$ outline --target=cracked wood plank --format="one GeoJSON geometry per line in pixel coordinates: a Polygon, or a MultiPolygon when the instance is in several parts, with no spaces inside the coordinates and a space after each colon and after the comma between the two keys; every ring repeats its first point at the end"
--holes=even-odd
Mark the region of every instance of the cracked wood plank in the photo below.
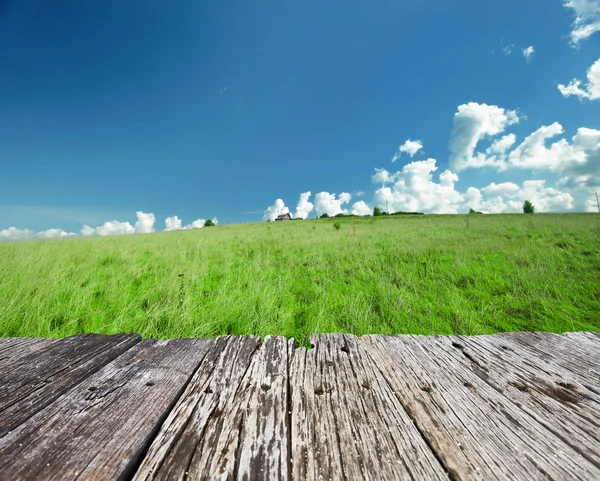
{"type": "Polygon", "coordinates": [[[288,373],[287,368],[287,341],[281,337],[267,337],[262,345],[257,337],[228,337],[217,338],[213,348],[178,403],[168,417],[136,474],[135,479],[282,479],[288,479],[289,465],[287,398],[288,373]]]}
{"type": "Polygon", "coordinates": [[[8,368],[7,363],[13,363],[18,359],[26,356],[57,341],[56,339],[44,338],[0,338],[0,373],[8,368]]]}
{"type": "Polygon", "coordinates": [[[514,333],[500,333],[490,336],[495,339],[499,339],[511,346],[516,344],[527,351],[533,356],[545,362],[556,365],[572,373],[573,377],[588,385],[590,389],[600,393],[593,385],[597,383],[600,376],[600,349],[590,349],[588,344],[584,345],[570,337],[549,333],[535,332],[537,333],[516,332],[514,333]]]}
{"type": "Polygon", "coordinates": [[[75,386],[136,344],[141,340],[140,336],[122,334],[106,336],[94,334],[74,336],[48,343],[42,343],[36,349],[21,357],[12,357],[2,363],[2,371],[0,371],[0,438],[21,424],[75,386]]]}
{"type": "MultiPolygon", "coordinates": [[[[462,364],[465,368],[470,369],[485,382],[511,400],[526,413],[594,464],[600,467],[600,396],[573,380],[568,371],[539,359],[516,346],[512,349],[501,340],[492,336],[459,337],[442,337],[426,340],[431,343],[437,343],[450,353],[453,349],[457,364],[462,364]]],[[[471,389],[476,390],[478,385],[473,385],[471,389]]],[[[600,390],[600,379],[596,386],[600,390]]]]}
{"type": "Polygon", "coordinates": [[[353,335],[318,335],[311,337],[312,349],[299,348],[294,351],[290,361],[291,398],[292,404],[292,478],[301,480],[334,479],[407,479],[448,479],[446,473],[379,371],[353,335]]]}
{"type": "Polygon", "coordinates": [[[456,354],[432,339],[420,336],[363,336],[360,341],[390,383],[396,394],[453,478],[460,479],[600,479],[600,469],[522,410],[513,402],[481,379],[486,373],[484,367],[479,367],[481,372],[475,372],[475,366],[466,367],[456,359],[456,354]]]}
{"type": "Polygon", "coordinates": [[[145,340],[135,346],[31,418],[25,423],[0,440],[0,471],[4,478],[13,480],[30,479],[68,480],[73,479],[105,480],[131,476],[159,426],[197,368],[213,341],[205,339],[180,339],[168,341],[145,340]]]}

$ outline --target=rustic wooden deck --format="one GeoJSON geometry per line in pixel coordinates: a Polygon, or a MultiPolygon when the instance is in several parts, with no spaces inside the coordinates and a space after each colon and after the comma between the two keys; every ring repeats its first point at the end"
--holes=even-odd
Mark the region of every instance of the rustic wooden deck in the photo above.
{"type": "Polygon", "coordinates": [[[283,338],[225,337],[214,339],[142,340],[136,335],[85,335],[62,339],[0,339],[0,479],[116,479],[390,479],[600,479],[600,333],[514,333],[469,337],[378,336],[317,335],[311,339],[313,349],[298,348],[283,338]]]}

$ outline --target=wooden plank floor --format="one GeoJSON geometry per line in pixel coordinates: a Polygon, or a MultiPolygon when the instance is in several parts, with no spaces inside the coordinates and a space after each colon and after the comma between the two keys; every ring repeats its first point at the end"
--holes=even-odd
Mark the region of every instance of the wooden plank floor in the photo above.
{"type": "Polygon", "coordinates": [[[228,336],[215,339],[142,340],[138,335],[83,335],[62,339],[0,339],[0,479],[91,479],[285,479],[308,480],[453,479],[600,479],[600,333],[506,333],[489,336],[385,336],[313,335],[310,350],[278,336],[265,338],[228,336]]]}

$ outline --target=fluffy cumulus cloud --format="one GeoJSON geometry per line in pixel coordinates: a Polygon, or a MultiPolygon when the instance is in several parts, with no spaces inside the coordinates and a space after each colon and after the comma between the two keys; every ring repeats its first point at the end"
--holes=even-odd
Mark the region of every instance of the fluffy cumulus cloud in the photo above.
{"type": "Polygon", "coordinates": [[[263,220],[269,220],[273,221],[280,215],[289,213],[289,208],[285,206],[283,199],[277,198],[273,205],[268,207],[264,213],[263,220]]]}
{"type": "Polygon", "coordinates": [[[416,141],[408,140],[404,141],[406,142],[400,146],[399,146],[398,150],[391,160],[392,163],[397,161],[403,153],[406,153],[412,157],[423,148],[422,142],[418,140],[416,141]]]}
{"type": "Polygon", "coordinates": [[[473,154],[477,145],[481,139],[493,137],[503,132],[509,126],[520,122],[516,111],[507,110],[494,105],[481,104],[473,102],[459,106],[454,118],[452,133],[449,146],[451,151],[450,164],[452,169],[460,171],[470,167],[482,167],[488,165],[497,165],[501,161],[495,156],[487,156],[482,153],[477,155],[473,154]]]}
{"type": "Polygon", "coordinates": [[[359,201],[355,203],[352,206],[351,214],[360,216],[371,215],[373,211],[364,201],[359,201]]]}
{"type": "Polygon", "coordinates": [[[394,183],[391,187],[382,187],[375,192],[374,200],[376,205],[388,209],[390,213],[401,211],[418,211],[443,214],[444,213],[458,213],[465,196],[456,190],[454,185],[458,180],[458,176],[448,169],[439,175],[439,182],[434,182],[432,175],[437,169],[436,160],[431,158],[423,161],[415,161],[404,166],[401,171],[394,174],[386,173],[388,178],[394,183]]]}
{"type": "Polygon", "coordinates": [[[341,213],[348,214],[348,209],[342,209],[342,205],[349,203],[352,197],[350,193],[341,193],[338,198],[335,194],[331,194],[327,192],[321,192],[315,195],[314,205],[318,217],[325,213],[331,216],[341,213]]]}
{"type": "Polygon", "coordinates": [[[139,211],[136,214],[138,220],[137,221],[134,228],[135,233],[150,233],[154,232],[154,228],[155,218],[154,214],[150,213],[146,213],[139,211]]]}
{"type": "MultiPolygon", "coordinates": [[[[149,233],[155,232],[155,214],[138,211],[136,214],[137,220],[134,227],[128,222],[122,222],[115,220],[109,221],[97,227],[92,227],[85,224],[81,229],[80,234],[85,237],[94,236],[106,236],[132,234],[149,233]]],[[[28,229],[18,229],[14,227],[9,227],[8,229],[0,230],[0,240],[50,239],[70,237],[75,237],[77,234],[56,228],[43,231],[37,233],[28,229]]],[[[174,230],[200,228],[204,227],[205,219],[198,219],[187,225],[183,226],[181,220],[176,216],[166,218],[165,224],[166,226],[165,231],[174,230]]],[[[216,217],[212,219],[215,225],[219,222],[216,217]]]]}
{"type": "Polygon", "coordinates": [[[530,46],[521,50],[525,59],[528,63],[530,62],[535,52],[535,50],[533,46],[530,46]]]}
{"type": "Polygon", "coordinates": [[[600,30],[600,0],[564,0],[564,7],[572,9],[575,16],[572,27],[571,36],[571,42],[575,47],[581,42],[600,30]]]}
{"type": "Polygon", "coordinates": [[[312,210],[313,210],[314,206],[309,200],[311,193],[310,191],[300,194],[300,196],[296,209],[295,219],[296,218],[306,219],[312,210]]]}
{"type": "Polygon", "coordinates": [[[579,97],[580,100],[585,99],[592,100],[596,100],[600,99],[600,58],[588,69],[587,74],[587,78],[588,82],[582,88],[582,82],[577,79],[572,79],[568,85],[559,84],[558,88],[562,95],[566,97],[573,95],[579,97]]]}
{"type": "Polygon", "coordinates": [[[6,241],[19,240],[31,239],[35,238],[35,232],[28,229],[20,229],[13,227],[8,228],[0,231],[0,240],[6,241]]]}
{"type": "Polygon", "coordinates": [[[76,236],[76,234],[64,231],[64,230],[55,228],[42,231],[37,233],[28,229],[20,229],[13,227],[9,227],[8,229],[0,230],[0,241],[24,240],[31,239],[52,239],[70,237],[76,236]]]}
{"type": "Polygon", "coordinates": [[[85,224],[81,230],[81,235],[86,236],[105,236],[120,235],[131,234],[135,233],[135,228],[128,222],[121,222],[115,220],[111,221],[107,221],[101,226],[94,228],[86,225],[85,224]]]}
{"type": "MultiPolygon", "coordinates": [[[[197,228],[203,228],[206,221],[205,219],[198,219],[194,221],[190,224],[182,226],[182,220],[177,217],[179,216],[173,216],[165,219],[165,231],[185,230],[190,229],[197,228]]],[[[214,217],[213,221],[216,225],[218,220],[214,217]]]]}
{"type": "Polygon", "coordinates": [[[489,213],[515,213],[522,212],[523,201],[528,200],[533,203],[537,212],[552,212],[569,210],[573,208],[574,200],[572,196],[568,193],[563,192],[551,187],[545,187],[546,182],[543,180],[528,180],[523,182],[520,186],[514,183],[508,182],[497,184],[493,183],[481,189],[485,195],[479,204],[479,208],[482,212],[489,213]]]}

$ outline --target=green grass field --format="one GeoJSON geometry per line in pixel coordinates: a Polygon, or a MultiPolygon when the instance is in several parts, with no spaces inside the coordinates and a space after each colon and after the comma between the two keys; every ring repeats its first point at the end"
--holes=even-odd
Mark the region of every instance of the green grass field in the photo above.
{"type": "Polygon", "coordinates": [[[193,230],[117,237],[0,243],[0,336],[60,337],[80,333],[136,332],[147,338],[210,337],[226,334],[285,335],[306,344],[310,333],[342,332],[346,333],[485,334],[501,331],[553,331],[600,330],[600,216],[589,214],[419,216],[314,220],[222,226],[193,230]],[[342,224],[338,231],[332,226],[337,220],[342,224]]]}

